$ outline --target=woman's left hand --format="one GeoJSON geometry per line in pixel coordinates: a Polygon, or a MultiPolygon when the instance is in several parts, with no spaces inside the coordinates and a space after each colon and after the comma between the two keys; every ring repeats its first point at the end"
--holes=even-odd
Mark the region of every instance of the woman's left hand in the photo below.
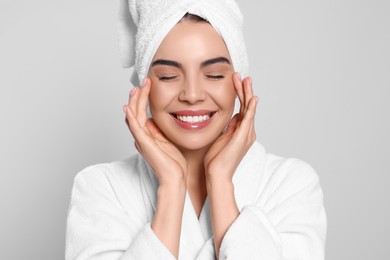
{"type": "Polygon", "coordinates": [[[240,110],[238,114],[234,115],[223,134],[217,138],[206,154],[204,161],[207,179],[221,179],[231,181],[235,171],[242,159],[254,142],[256,138],[254,123],[256,107],[257,107],[258,97],[253,95],[252,82],[251,78],[248,77],[241,81],[241,79],[238,73],[233,73],[233,83],[240,102],[240,110]]]}

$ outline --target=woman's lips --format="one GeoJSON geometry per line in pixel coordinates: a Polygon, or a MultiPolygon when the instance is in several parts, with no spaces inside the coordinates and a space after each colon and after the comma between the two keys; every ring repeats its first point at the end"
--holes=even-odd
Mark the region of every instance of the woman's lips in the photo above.
{"type": "Polygon", "coordinates": [[[188,130],[196,130],[201,129],[207,126],[212,120],[213,116],[215,113],[215,111],[203,110],[182,110],[171,114],[173,117],[175,122],[181,127],[188,130]]]}

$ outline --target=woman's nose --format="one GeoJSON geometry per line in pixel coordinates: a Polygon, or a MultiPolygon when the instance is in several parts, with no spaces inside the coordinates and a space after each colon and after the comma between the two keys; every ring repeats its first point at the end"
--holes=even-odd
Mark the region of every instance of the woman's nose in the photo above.
{"type": "Polygon", "coordinates": [[[196,104],[205,100],[206,98],[206,94],[201,84],[198,80],[193,79],[191,80],[187,80],[182,87],[181,91],[179,95],[179,100],[182,102],[186,102],[192,104],[196,104]]]}

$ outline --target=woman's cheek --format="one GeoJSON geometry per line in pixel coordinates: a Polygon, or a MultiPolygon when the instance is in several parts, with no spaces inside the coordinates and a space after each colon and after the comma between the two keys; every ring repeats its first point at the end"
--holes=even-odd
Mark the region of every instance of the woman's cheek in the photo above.
{"type": "Polygon", "coordinates": [[[234,86],[232,81],[227,91],[226,92],[226,100],[228,100],[228,104],[227,105],[230,109],[232,113],[233,113],[235,105],[236,97],[236,92],[234,86]]]}
{"type": "Polygon", "coordinates": [[[215,88],[217,91],[218,92],[214,94],[218,96],[219,98],[220,96],[222,100],[227,102],[228,103],[234,103],[235,98],[236,94],[234,86],[232,81],[224,81],[226,82],[221,82],[221,84],[219,87],[215,88]]]}
{"type": "Polygon", "coordinates": [[[150,89],[149,100],[151,104],[152,102],[154,106],[159,107],[163,107],[167,100],[171,100],[174,95],[173,90],[173,89],[165,85],[167,84],[156,83],[152,82],[151,91],[150,89]]]}

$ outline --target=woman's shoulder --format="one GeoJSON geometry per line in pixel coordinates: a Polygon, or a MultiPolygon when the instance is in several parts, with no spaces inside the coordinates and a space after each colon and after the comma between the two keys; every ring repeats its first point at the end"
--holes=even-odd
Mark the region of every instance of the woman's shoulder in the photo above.
{"type": "Polygon", "coordinates": [[[312,165],[303,159],[295,157],[285,157],[273,153],[267,152],[262,144],[258,142],[254,145],[257,146],[256,150],[258,151],[262,150],[261,154],[263,165],[262,181],[265,186],[263,188],[275,190],[276,189],[283,189],[291,191],[295,189],[300,189],[312,185],[319,185],[319,176],[316,170],[312,166],[312,165]]]}
{"type": "Polygon", "coordinates": [[[145,210],[144,201],[140,185],[140,179],[138,167],[140,155],[134,155],[124,159],[110,162],[91,165],[84,168],[77,173],[74,178],[69,207],[68,209],[69,221],[74,221],[74,216],[80,217],[80,215],[86,217],[96,217],[97,219],[106,217],[115,218],[122,218],[123,223],[129,223],[133,226],[141,227],[146,223],[147,217],[145,210]]]}
{"type": "Polygon", "coordinates": [[[265,161],[265,172],[267,172],[270,177],[282,179],[286,179],[286,178],[294,180],[305,181],[318,181],[319,176],[314,168],[306,161],[300,158],[292,157],[284,157],[271,153],[267,153],[265,161]]]}
{"type": "Polygon", "coordinates": [[[104,197],[110,197],[113,202],[121,204],[122,207],[127,207],[123,205],[129,203],[125,202],[129,199],[137,200],[142,198],[141,193],[139,163],[140,159],[138,153],[127,158],[107,163],[101,163],[88,166],[79,171],[74,177],[72,193],[72,197],[76,194],[80,194],[80,195],[93,198],[104,197]]]}
{"type": "Polygon", "coordinates": [[[75,182],[81,179],[91,181],[91,182],[106,181],[114,177],[123,181],[130,180],[139,178],[138,168],[139,156],[137,153],[127,158],[119,160],[106,163],[101,163],[90,165],[82,169],[75,175],[74,180],[75,182]]]}
{"type": "Polygon", "coordinates": [[[264,173],[270,177],[276,174],[295,175],[299,174],[303,177],[309,177],[314,178],[318,177],[317,173],[311,165],[306,161],[302,159],[295,157],[289,157],[283,156],[268,152],[262,143],[256,140],[251,149],[250,155],[248,155],[248,161],[256,161],[259,163],[263,164],[264,173]]]}

